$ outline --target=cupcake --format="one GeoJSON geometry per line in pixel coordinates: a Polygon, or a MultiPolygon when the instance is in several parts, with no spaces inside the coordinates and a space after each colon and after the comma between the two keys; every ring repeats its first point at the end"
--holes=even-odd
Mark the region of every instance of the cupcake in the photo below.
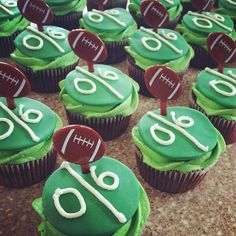
{"type": "Polygon", "coordinates": [[[55,166],[56,162],[56,153],[53,146],[53,142],[52,138],[55,131],[62,126],[62,121],[49,107],[37,101],[23,96],[27,95],[30,91],[30,86],[24,74],[11,65],[4,63],[0,63],[0,79],[1,83],[0,92],[0,117],[1,124],[0,147],[0,185],[19,188],[28,186],[36,183],[44,179],[51,173],[55,166]]]}
{"type": "Polygon", "coordinates": [[[217,161],[220,155],[225,150],[225,145],[224,140],[220,133],[214,127],[205,115],[200,112],[190,108],[182,107],[168,107],[166,116],[160,115],[160,109],[147,112],[133,129],[132,134],[133,139],[136,149],[135,153],[138,167],[141,175],[150,185],[164,192],[177,193],[184,192],[194,188],[203,179],[207,172],[217,161]]]}
{"type": "Polygon", "coordinates": [[[39,215],[41,219],[41,223],[38,229],[41,235],[62,236],[82,235],[86,236],[139,236],[146,222],[149,212],[149,202],[145,192],[135,176],[129,168],[120,162],[104,155],[104,145],[102,139],[98,136],[91,135],[91,132],[84,126],[73,125],[66,127],[58,132],[68,130],[68,133],[64,133],[60,138],[59,145],[55,141],[57,134],[54,137],[54,143],[57,149],[60,146],[59,152],[64,158],[73,160],[73,162],[79,162],[81,166],[68,162],[63,162],[60,167],[48,179],[45,184],[41,198],[34,200],[33,207],[39,215]],[[90,162],[89,172],[84,173],[82,164],[96,149],[98,154],[93,155],[94,160],[90,162]],[[93,144],[97,147],[94,149],[93,144]]]}
{"type": "Polygon", "coordinates": [[[120,62],[125,59],[126,55],[124,50],[124,46],[126,46],[128,42],[128,38],[137,30],[137,26],[131,15],[125,9],[121,8],[115,8],[113,9],[104,11],[93,10],[84,15],[80,22],[81,27],[88,31],[94,33],[102,39],[106,47],[108,52],[108,56],[104,64],[112,64],[120,62]]]}
{"type": "Polygon", "coordinates": [[[185,40],[179,33],[169,29],[158,29],[158,33],[154,33],[151,29],[147,29],[142,27],[134,33],[129,40],[129,45],[125,47],[127,53],[128,69],[129,76],[135,80],[139,84],[140,88],[140,94],[147,96],[151,96],[145,85],[144,78],[144,73],[147,68],[151,66],[158,65],[162,65],[170,68],[179,74],[180,77],[183,78],[185,71],[188,67],[191,60],[194,54],[192,49],[185,40]]]}
{"type": "MultiPolygon", "coordinates": [[[[104,9],[121,8],[127,9],[126,8],[127,4],[127,0],[110,0],[102,2],[105,4],[104,9]]],[[[90,11],[94,9],[99,9],[97,4],[95,2],[97,1],[91,0],[87,0],[87,7],[88,11],[90,11]]]]}
{"type": "Polygon", "coordinates": [[[79,21],[82,16],[82,13],[86,5],[86,0],[58,0],[45,0],[46,3],[50,6],[52,10],[54,15],[54,19],[52,23],[50,24],[54,25],[70,30],[77,28],[79,28],[79,21]]]}
{"type": "Polygon", "coordinates": [[[17,7],[17,1],[15,0],[5,0],[0,2],[0,57],[7,57],[11,54],[10,53],[14,51],[15,47],[13,42],[15,38],[21,31],[25,29],[28,24],[29,26],[29,22],[21,16],[19,11],[17,7]]]}
{"type": "Polygon", "coordinates": [[[190,107],[200,111],[205,114],[216,128],[220,131],[224,138],[227,144],[231,144],[236,142],[236,90],[235,85],[236,73],[236,69],[232,68],[224,68],[223,73],[219,73],[216,69],[205,68],[205,70],[199,73],[196,82],[192,86],[192,94],[190,105],[190,107]]]}
{"type": "Polygon", "coordinates": [[[216,63],[210,56],[207,51],[207,42],[206,40],[209,34],[213,32],[222,32],[227,34],[235,40],[236,38],[236,34],[234,28],[233,22],[230,17],[211,12],[204,12],[201,14],[194,12],[189,11],[183,18],[181,24],[177,25],[177,30],[181,32],[188,43],[193,47],[195,54],[194,58],[191,61],[191,65],[198,68],[202,69],[206,67],[216,67],[216,63]]]}
{"type": "Polygon", "coordinates": [[[60,98],[64,104],[69,124],[81,124],[86,125],[94,129],[102,136],[104,140],[111,140],[121,135],[127,129],[131,115],[136,109],[138,105],[138,86],[134,81],[117,69],[113,67],[105,65],[98,64],[94,66],[94,73],[89,72],[87,66],[83,67],[76,67],[76,69],[68,74],[65,79],[60,82],[60,98]]]}
{"type": "Polygon", "coordinates": [[[59,27],[53,26],[43,26],[43,32],[38,31],[36,27],[32,26],[28,26],[26,30],[19,34],[14,41],[16,49],[11,55],[12,60],[16,63],[17,67],[26,75],[30,82],[32,90],[36,92],[46,93],[59,91],[58,82],[63,79],[70,71],[74,69],[78,62],[78,58],[71,49],[68,42],[67,38],[69,31],[59,27]]]}
{"type": "MultiPolygon", "coordinates": [[[[167,8],[169,15],[170,23],[169,28],[174,29],[176,26],[178,22],[182,12],[183,8],[180,0],[169,1],[167,0],[160,0],[160,4],[161,3],[167,8]]],[[[147,27],[148,27],[145,23],[142,17],[140,9],[140,5],[142,1],[143,0],[130,0],[130,2],[128,6],[128,8],[131,14],[137,23],[138,27],[142,26],[147,27]]]]}

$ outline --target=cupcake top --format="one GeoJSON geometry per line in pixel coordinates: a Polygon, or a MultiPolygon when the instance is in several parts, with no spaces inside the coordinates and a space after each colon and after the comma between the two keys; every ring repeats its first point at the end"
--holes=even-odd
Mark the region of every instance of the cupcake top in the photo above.
{"type": "Polygon", "coordinates": [[[80,23],[81,27],[89,31],[94,33],[102,39],[102,40],[107,41],[120,41],[126,38],[127,38],[133,34],[137,28],[137,26],[135,22],[129,12],[122,8],[114,8],[109,10],[101,11],[94,9],[85,14],[81,20],[80,18],[80,23]]]}
{"type": "Polygon", "coordinates": [[[189,11],[183,18],[181,24],[178,25],[177,28],[183,35],[187,42],[189,42],[198,45],[207,49],[206,39],[209,34],[213,32],[222,32],[227,34],[233,38],[234,40],[236,37],[236,35],[233,22],[230,17],[221,15],[213,12],[204,12],[200,14],[201,13],[193,12],[189,11]]]}
{"type": "Polygon", "coordinates": [[[5,98],[0,97],[0,116],[2,120],[2,130],[0,140],[0,164],[13,163],[17,164],[26,162],[31,160],[35,160],[39,159],[52,149],[52,136],[55,130],[62,125],[60,119],[50,108],[43,104],[35,100],[28,98],[15,98],[16,108],[12,110],[8,108],[6,102],[5,98]]]}
{"type": "Polygon", "coordinates": [[[145,70],[150,66],[155,65],[163,65],[169,67],[177,72],[180,72],[187,68],[190,60],[193,56],[193,51],[191,47],[187,43],[183,37],[177,32],[169,29],[158,29],[157,33],[153,32],[152,30],[142,27],[134,33],[129,40],[129,46],[125,46],[125,50],[135,59],[135,63],[145,70]]]}
{"type": "Polygon", "coordinates": [[[160,170],[175,170],[183,172],[190,172],[194,170],[199,170],[203,168],[208,168],[216,162],[220,153],[225,149],[225,144],[222,137],[207,118],[200,112],[190,108],[182,107],[169,107],[167,110],[167,115],[165,116],[160,115],[160,110],[150,111],[145,114],[134,129],[133,128],[132,134],[135,145],[141,150],[143,154],[144,162],[160,170]]]}
{"type": "Polygon", "coordinates": [[[207,114],[208,115],[218,115],[230,120],[236,120],[236,69],[232,68],[224,68],[223,73],[219,73],[216,69],[205,68],[205,70],[199,73],[196,81],[193,85],[193,92],[196,97],[196,101],[198,105],[200,105],[207,114]]]}
{"type": "Polygon", "coordinates": [[[216,13],[217,12],[221,14],[230,16],[234,21],[236,18],[236,1],[234,0],[218,0],[218,7],[220,7],[216,9],[216,13]]]}
{"type": "Polygon", "coordinates": [[[70,13],[78,12],[82,12],[85,7],[86,3],[86,0],[50,0],[45,0],[45,4],[46,3],[49,5],[53,12],[56,16],[69,14],[70,13]]]}
{"type": "Polygon", "coordinates": [[[69,65],[73,64],[77,62],[78,58],[71,50],[67,38],[69,31],[59,27],[53,26],[43,26],[43,32],[38,31],[37,27],[28,26],[26,30],[19,34],[14,41],[16,49],[11,55],[14,61],[18,63],[26,66],[30,68],[35,71],[44,69],[59,68],[64,68],[69,65]]]}
{"type": "MultiPolygon", "coordinates": [[[[183,8],[180,0],[160,0],[160,1],[168,11],[170,20],[171,21],[175,20],[180,14],[183,8]]],[[[142,0],[131,0],[129,6],[128,5],[129,11],[135,12],[138,16],[142,16],[141,15],[140,7],[142,0]]]]}
{"type": "Polygon", "coordinates": [[[23,19],[21,15],[17,6],[17,1],[15,0],[4,0],[0,2],[0,37],[5,37],[10,35],[17,31],[20,31],[24,29],[29,23],[27,20],[23,19]]]}
{"type": "Polygon", "coordinates": [[[63,101],[68,111],[77,112],[88,117],[108,117],[118,115],[130,115],[136,110],[138,103],[138,85],[126,75],[117,69],[110,66],[98,64],[94,66],[94,72],[88,72],[87,67],[78,67],[67,75],[66,79],[60,82],[60,89],[61,87],[60,97],[63,101]]]}
{"type": "Polygon", "coordinates": [[[38,213],[42,213],[48,227],[49,222],[51,226],[51,232],[55,232],[55,235],[75,235],[94,236],[101,235],[106,236],[110,235],[119,236],[136,236],[140,235],[142,226],[146,220],[148,214],[149,208],[148,200],[143,190],[138,181],[130,169],[118,161],[108,157],[104,157],[90,165],[90,173],[83,174],[79,165],[63,162],[60,168],[55,171],[46,181],[41,199],[36,200],[33,204],[38,213]]]}

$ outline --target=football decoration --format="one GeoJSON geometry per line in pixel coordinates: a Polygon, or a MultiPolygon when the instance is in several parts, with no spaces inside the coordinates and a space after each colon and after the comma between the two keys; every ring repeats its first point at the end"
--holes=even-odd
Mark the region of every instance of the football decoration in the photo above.
{"type": "Polygon", "coordinates": [[[82,29],[75,29],[70,32],[68,36],[68,40],[70,45],[72,49],[75,53],[77,55],[81,58],[87,61],[89,72],[93,72],[94,68],[93,67],[94,63],[102,62],[106,59],[108,55],[107,50],[104,43],[99,37],[92,33],[82,29]]]}
{"type": "Polygon", "coordinates": [[[94,0],[93,3],[96,4],[99,10],[102,11],[106,8],[105,7],[111,4],[112,0],[94,0]]]}
{"type": "Polygon", "coordinates": [[[236,59],[236,42],[229,36],[224,33],[220,32],[214,32],[210,34],[207,39],[207,43],[208,51],[211,56],[218,64],[218,71],[222,73],[223,71],[223,65],[225,64],[234,62],[236,59]]]}
{"type": "Polygon", "coordinates": [[[94,130],[86,126],[80,125],[71,125],[58,130],[54,135],[53,140],[54,146],[59,155],[64,159],[70,162],[75,163],[80,165],[83,173],[87,173],[90,172],[89,167],[89,163],[93,162],[99,159],[104,155],[105,151],[105,145],[100,135],[94,130]]]}
{"type": "Polygon", "coordinates": [[[26,77],[20,70],[13,66],[9,64],[2,62],[0,62],[0,85],[1,83],[0,90],[0,96],[2,96],[6,98],[8,106],[8,108],[13,109],[17,106],[15,106],[14,98],[26,96],[30,91],[30,85],[26,77]]]}
{"type": "Polygon", "coordinates": [[[191,0],[191,3],[194,8],[200,13],[202,13],[202,11],[211,11],[211,10],[213,7],[215,3],[215,0],[191,0]]]}
{"type": "Polygon", "coordinates": [[[157,28],[164,27],[168,26],[170,22],[169,21],[169,15],[167,10],[162,4],[155,0],[146,0],[142,2],[140,7],[142,16],[144,20],[145,23],[151,27],[152,27],[154,32],[157,32],[157,28]]]}
{"type": "Polygon", "coordinates": [[[43,30],[43,24],[48,24],[52,22],[53,20],[53,14],[49,6],[41,0],[18,0],[17,3],[20,13],[28,20],[38,25],[38,30],[42,32],[43,30]]]}
{"type": "Polygon", "coordinates": [[[155,97],[161,100],[161,115],[166,115],[167,102],[168,100],[177,99],[182,93],[182,88],[181,81],[178,75],[172,70],[166,67],[162,66],[151,66],[145,73],[144,77],[146,86],[150,93],[155,97]]]}

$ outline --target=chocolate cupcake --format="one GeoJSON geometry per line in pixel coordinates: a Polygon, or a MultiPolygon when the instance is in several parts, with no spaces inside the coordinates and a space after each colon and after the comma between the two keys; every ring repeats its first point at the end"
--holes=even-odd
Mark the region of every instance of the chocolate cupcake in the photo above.
{"type": "Polygon", "coordinates": [[[21,16],[18,8],[17,7],[17,1],[15,0],[4,0],[6,1],[1,1],[0,6],[0,53],[0,57],[7,57],[11,54],[10,53],[14,51],[15,47],[13,42],[15,38],[21,31],[25,29],[28,24],[29,26],[29,22],[21,16]]]}
{"type": "MultiPolygon", "coordinates": [[[[103,2],[106,2],[104,8],[104,10],[108,9],[117,8],[122,8],[126,9],[127,4],[127,0],[110,0],[106,1],[103,2]]],[[[94,0],[87,0],[87,7],[88,11],[90,11],[94,9],[99,9],[97,4],[96,4],[94,0]]]]}

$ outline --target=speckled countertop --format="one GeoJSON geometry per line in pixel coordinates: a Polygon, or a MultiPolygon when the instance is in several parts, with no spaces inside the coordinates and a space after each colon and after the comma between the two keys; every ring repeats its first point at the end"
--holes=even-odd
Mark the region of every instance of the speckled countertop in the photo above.
{"type": "MultiPolygon", "coordinates": [[[[132,117],[128,130],[120,137],[113,141],[106,142],[107,151],[106,154],[110,156],[118,159],[131,168],[145,188],[151,203],[151,212],[146,227],[143,232],[143,236],[153,236],[190,235],[199,236],[207,235],[218,236],[222,235],[227,236],[236,235],[236,144],[228,146],[225,152],[215,166],[211,169],[202,183],[193,190],[182,194],[166,194],[154,189],[144,182],[139,175],[137,169],[133,152],[133,147],[131,139],[131,129],[147,110],[155,109],[159,107],[159,101],[141,96],[138,109],[132,117]]],[[[32,200],[40,196],[42,192],[43,182],[30,187],[22,189],[9,189],[0,187],[0,236],[33,236],[37,235],[37,226],[39,219],[32,209],[31,204],[32,200]]],[[[49,106],[62,117],[65,126],[67,123],[65,113],[57,94],[48,94],[44,95],[31,93],[30,97],[37,99],[49,106]]],[[[190,87],[195,78],[198,71],[193,69],[188,69],[183,79],[184,92],[182,97],[174,102],[170,102],[170,105],[178,104],[179,105],[188,106],[188,102],[190,87]]],[[[121,63],[114,66],[127,73],[126,63],[121,63]]],[[[58,164],[62,161],[59,158],[58,164]]]]}

